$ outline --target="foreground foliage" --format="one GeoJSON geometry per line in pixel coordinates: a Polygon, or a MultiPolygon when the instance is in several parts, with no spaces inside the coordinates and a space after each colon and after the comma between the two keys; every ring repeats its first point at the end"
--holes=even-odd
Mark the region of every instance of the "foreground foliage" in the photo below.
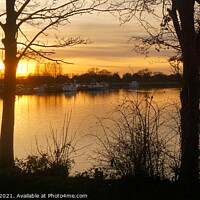
{"type": "Polygon", "coordinates": [[[128,176],[151,177],[169,178],[169,177],[177,179],[180,163],[180,143],[175,142],[180,140],[180,119],[177,111],[177,107],[173,104],[160,102],[160,104],[154,102],[154,94],[148,94],[147,92],[143,94],[138,93],[130,98],[124,98],[123,101],[118,103],[111,116],[101,119],[98,118],[98,123],[104,134],[100,136],[98,133],[93,135],[98,139],[100,147],[97,151],[98,161],[100,161],[100,165],[106,167],[107,170],[111,177],[124,177],[128,176]]]}
{"type": "Polygon", "coordinates": [[[17,169],[18,173],[26,175],[31,175],[50,176],[61,175],[66,177],[69,175],[72,165],[75,161],[71,158],[71,154],[75,152],[75,148],[76,142],[74,141],[75,137],[75,133],[73,136],[69,136],[68,131],[70,123],[71,117],[71,113],[68,113],[64,119],[63,126],[59,134],[51,125],[50,130],[50,136],[45,135],[46,143],[44,146],[39,144],[36,136],[36,153],[28,155],[25,159],[15,159],[15,166],[17,169]]]}
{"type": "Polygon", "coordinates": [[[91,178],[76,177],[72,177],[50,176],[37,176],[11,175],[8,177],[4,176],[1,172],[0,177],[0,193],[8,193],[13,195],[20,194],[33,194],[31,193],[42,194],[87,194],[88,199],[99,200],[125,200],[129,199],[140,200],[161,200],[180,200],[187,199],[198,200],[198,185],[188,186],[183,187],[180,183],[176,182],[171,182],[168,180],[163,180],[147,178],[139,178],[129,177],[121,179],[115,180],[102,180],[91,178]]]}

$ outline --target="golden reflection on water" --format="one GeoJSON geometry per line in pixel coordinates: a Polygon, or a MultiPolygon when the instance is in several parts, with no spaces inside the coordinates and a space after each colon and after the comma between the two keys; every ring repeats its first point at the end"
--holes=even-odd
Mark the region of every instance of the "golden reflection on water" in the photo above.
{"type": "MultiPolygon", "coordinates": [[[[63,126],[63,123],[66,113],[72,111],[72,118],[70,124],[69,134],[74,134],[76,131],[76,138],[79,139],[86,134],[90,132],[90,127],[95,126],[96,121],[94,116],[103,117],[117,104],[126,97],[137,96],[135,95],[143,96],[145,93],[144,89],[137,92],[128,90],[121,90],[96,91],[74,92],[46,95],[48,94],[30,95],[16,96],[15,123],[15,155],[18,157],[25,157],[29,153],[36,151],[35,142],[35,137],[37,137],[39,144],[45,146],[45,133],[48,137],[50,130],[50,125],[59,134],[63,126]]],[[[148,90],[149,96],[153,95],[154,102],[165,103],[175,99],[179,99],[179,89],[169,89],[148,90]]],[[[85,157],[77,157],[76,160],[77,165],[74,169],[79,170],[89,167],[89,165],[85,155],[85,157]]],[[[94,139],[85,137],[79,141],[80,145],[91,144],[95,143],[94,139]]],[[[2,99],[0,99],[0,111],[2,114],[2,99]]],[[[85,154],[87,154],[89,150],[84,149],[85,154]]]]}

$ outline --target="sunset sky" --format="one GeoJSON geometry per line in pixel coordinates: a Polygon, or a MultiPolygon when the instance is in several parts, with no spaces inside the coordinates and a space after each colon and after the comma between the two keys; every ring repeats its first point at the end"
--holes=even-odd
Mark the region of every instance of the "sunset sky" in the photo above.
{"type": "Polygon", "coordinates": [[[79,45],[72,47],[67,48],[58,51],[58,55],[62,58],[66,58],[69,62],[73,62],[73,65],[68,65],[64,68],[70,72],[76,72],[81,73],[85,72],[88,68],[95,67],[107,69],[113,72],[125,73],[126,72],[131,72],[131,67],[134,72],[140,69],[146,68],[150,68],[154,71],[162,71],[166,73],[171,73],[169,65],[166,61],[167,55],[171,54],[171,52],[163,52],[159,53],[153,50],[147,58],[143,55],[138,55],[132,50],[134,45],[129,40],[132,35],[140,35],[141,33],[145,34],[141,27],[133,20],[126,24],[120,26],[120,23],[117,17],[116,18],[108,14],[101,14],[99,15],[89,15],[83,16],[79,19],[72,20],[70,25],[63,28],[67,34],[71,34],[75,33],[77,36],[81,36],[85,38],[89,38],[93,43],[86,45],[79,45]]]}
{"type": "MultiPolygon", "coordinates": [[[[89,68],[96,67],[100,69],[106,69],[112,72],[118,72],[121,74],[128,72],[136,72],[140,69],[148,68],[154,71],[161,71],[165,73],[171,73],[172,71],[166,59],[173,52],[164,52],[159,53],[153,50],[148,57],[141,55],[137,55],[132,49],[134,45],[129,40],[131,36],[145,35],[145,33],[137,21],[133,20],[128,23],[121,25],[117,17],[115,17],[107,13],[101,14],[87,14],[70,18],[70,23],[60,28],[57,34],[61,37],[78,37],[89,38],[92,43],[85,45],[84,44],[55,50],[55,58],[64,59],[65,61],[75,63],[71,65],[62,64],[64,74],[65,73],[85,73],[89,68]]],[[[34,72],[35,66],[35,62],[31,61],[22,60],[19,65],[18,73],[26,74],[29,73],[34,72]]],[[[23,27],[29,37],[33,35],[35,30],[30,26],[27,25],[23,27]]],[[[55,39],[51,36],[52,37],[44,40],[52,41],[55,39]]],[[[3,68],[1,63],[0,68],[3,68]]]]}

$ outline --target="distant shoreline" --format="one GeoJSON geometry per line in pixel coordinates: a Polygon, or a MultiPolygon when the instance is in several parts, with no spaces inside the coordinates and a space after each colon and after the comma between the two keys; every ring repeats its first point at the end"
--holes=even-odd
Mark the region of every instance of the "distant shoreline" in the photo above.
{"type": "MultiPolygon", "coordinates": [[[[180,87],[180,83],[176,82],[139,82],[139,88],[178,88],[180,87]]],[[[109,85],[111,89],[114,88],[112,89],[117,88],[129,88],[129,84],[128,82],[124,83],[117,82],[115,83],[110,83],[109,85]]]]}

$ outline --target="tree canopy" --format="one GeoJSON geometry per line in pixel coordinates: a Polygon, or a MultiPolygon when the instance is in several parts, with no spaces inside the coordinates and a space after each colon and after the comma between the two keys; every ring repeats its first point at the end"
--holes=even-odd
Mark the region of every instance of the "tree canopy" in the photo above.
{"type": "MultiPolygon", "coordinates": [[[[47,0],[43,1],[35,0],[25,0],[21,1],[17,0],[11,0],[9,1],[5,1],[0,4],[2,8],[0,14],[0,25],[4,34],[9,28],[9,23],[15,26],[13,32],[15,38],[17,42],[17,51],[16,56],[18,60],[25,58],[37,60],[42,58],[47,59],[51,61],[63,62],[68,63],[67,61],[62,60],[51,57],[55,53],[54,49],[63,47],[68,46],[72,46],[78,44],[85,44],[89,41],[80,37],[68,37],[68,35],[59,34],[59,27],[64,26],[70,23],[70,18],[77,15],[81,15],[86,13],[90,13],[95,10],[98,10],[99,6],[104,2],[102,1],[91,1],[73,0],[67,1],[47,0]],[[30,34],[30,26],[32,29],[30,34]]],[[[1,41],[5,44],[5,38],[1,41]]]]}

